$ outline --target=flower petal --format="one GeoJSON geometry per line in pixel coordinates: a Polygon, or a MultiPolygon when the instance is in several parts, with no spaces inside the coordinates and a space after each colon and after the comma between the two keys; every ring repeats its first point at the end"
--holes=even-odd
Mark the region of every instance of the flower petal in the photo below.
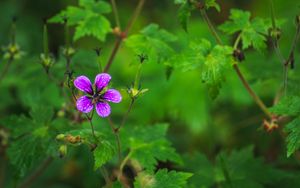
{"type": "Polygon", "coordinates": [[[89,94],[93,94],[93,91],[91,81],[85,76],[81,76],[77,77],[74,81],[74,85],[76,88],[89,94]]]}
{"type": "Polygon", "coordinates": [[[95,79],[95,83],[94,83],[97,89],[97,91],[100,91],[107,86],[111,79],[111,76],[109,74],[105,73],[100,73],[102,74],[98,74],[95,79]]]}
{"type": "Polygon", "coordinates": [[[104,93],[103,98],[104,99],[107,101],[115,103],[117,103],[121,102],[122,98],[122,97],[119,91],[118,91],[114,89],[109,89],[104,93]]]}
{"type": "Polygon", "coordinates": [[[89,113],[93,108],[92,99],[90,99],[90,98],[86,96],[83,96],[79,98],[76,103],[76,106],[79,111],[85,113],[89,113]]]}
{"type": "Polygon", "coordinates": [[[101,117],[106,117],[110,115],[111,111],[111,109],[108,103],[104,102],[99,102],[96,104],[96,108],[97,114],[101,117]]]}

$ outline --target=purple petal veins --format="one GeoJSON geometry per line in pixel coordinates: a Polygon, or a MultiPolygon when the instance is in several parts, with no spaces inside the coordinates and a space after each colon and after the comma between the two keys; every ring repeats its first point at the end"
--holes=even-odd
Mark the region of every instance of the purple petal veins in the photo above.
{"type": "Polygon", "coordinates": [[[121,102],[122,98],[122,97],[119,91],[118,91],[114,89],[109,89],[104,93],[103,98],[104,99],[107,101],[115,103],[117,103],[121,102]]]}
{"type": "Polygon", "coordinates": [[[105,73],[100,73],[102,74],[98,74],[95,79],[95,85],[97,89],[97,91],[100,91],[108,85],[111,79],[111,76],[109,74],[105,73]]]}
{"type": "Polygon", "coordinates": [[[86,96],[83,96],[79,98],[76,103],[76,106],[78,110],[84,113],[89,113],[93,108],[92,99],[90,99],[90,98],[86,96]]]}
{"type": "Polygon", "coordinates": [[[96,105],[96,110],[97,114],[101,117],[106,117],[110,115],[111,111],[110,105],[108,103],[104,102],[98,102],[96,105]]]}
{"type": "Polygon", "coordinates": [[[74,86],[78,89],[89,94],[93,94],[93,91],[91,81],[85,76],[81,76],[77,77],[74,81],[74,86]]]}

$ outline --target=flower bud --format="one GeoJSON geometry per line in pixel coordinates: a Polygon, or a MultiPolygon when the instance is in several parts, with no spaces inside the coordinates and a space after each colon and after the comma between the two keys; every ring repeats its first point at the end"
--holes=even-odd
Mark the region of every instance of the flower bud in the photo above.
{"type": "Polygon", "coordinates": [[[62,158],[65,156],[66,156],[67,152],[67,145],[61,145],[59,148],[59,157],[62,158]]]}
{"type": "Polygon", "coordinates": [[[65,135],[63,134],[59,134],[56,136],[56,140],[61,141],[63,141],[65,139],[65,135]]]}
{"type": "Polygon", "coordinates": [[[269,31],[269,36],[274,39],[279,40],[281,36],[281,30],[278,28],[270,28],[269,31]]]}

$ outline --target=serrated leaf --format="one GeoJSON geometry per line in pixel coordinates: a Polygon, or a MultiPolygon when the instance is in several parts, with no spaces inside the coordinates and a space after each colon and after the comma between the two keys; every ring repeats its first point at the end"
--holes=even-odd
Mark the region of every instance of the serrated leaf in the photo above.
{"type": "Polygon", "coordinates": [[[121,132],[122,139],[122,143],[127,143],[122,147],[128,148],[130,151],[129,155],[131,160],[135,161],[135,163],[150,172],[153,172],[158,161],[158,160],[163,161],[171,161],[178,164],[182,163],[181,157],[177,154],[175,150],[171,145],[169,141],[165,139],[166,132],[169,125],[163,124],[157,124],[159,125],[144,127],[138,127],[130,128],[130,131],[121,132]]]}
{"type": "Polygon", "coordinates": [[[300,148],[300,118],[298,117],[286,125],[285,130],[288,134],[287,138],[286,136],[287,150],[287,157],[290,157],[294,152],[300,148]]]}
{"type": "Polygon", "coordinates": [[[253,153],[253,147],[251,146],[242,149],[233,151],[228,154],[223,152],[219,153],[217,157],[216,162],[213,163],[208,160],[204,155],[197,153],[191,156],[189,154],[186,158],[187,168],[186,170],[193,173],[194,175],[189,181],[189,187],[195,188],[200,187],[211,187],[217,184],[222,187],[243,187],[247,188],[258,187],[269,187],[276,186],[278,182],[282,182],[283,180],[287,179],[291,180],[297,178],[298,176],[288,172],[275,168],[268,164],[264,162],[263,158],[255,157],[253,153]]]}
{"type": "Polygon", "coordinates": [[[164,64],[173,68],[178,69],[184,72],[186,71],[193,70],[198,68],[202,65],[205,60],[205,56],[210,52],[211,48],[211,43],[208,41],[204,39],[200,40],[191,40],[189,41],[189,45],[180,53],[178,53],[169,58],[168,60],[164,62],[164,64]]]}
{"type": "Polygon", "coordinates": [[[74,41],[86,36],[91,36],[101,41],[105,40],[106,36],[111,30],[110,21],[102,15],[111,12],[111,8],[109,4],[105,1],[83,0],[79,0],[79,7],[69,6],[67,8],[48,20],[49,23],[64,23],[64,18],[67,18],[68,22],[66,23],[70,26],[75,26],[75,34],[73,38],[74,41]]]}
{"type": "Polygon", "coordinates": [[[243,49],[247,49],[251,46],[256,49],[256,50],[261,51],[266,48],[266,37],[265,37],[268,33],[268,31],[269,21],[260,18],[256,18],[252,20],[250,19],[251,15],[250,12],[236,9],[232,9],[230,13],[229,21],[227,21],[219,27],[222,31],[228,34],[233,34],[237,32],[241,32],[240,33],[242,40],[243,49]]]}
{"type": "Polygon", "coordinates": [[[228,68],[233,64],[232,54],[232,50],[233,51],[231,47],[225,46],[216,45],[206,57],[203,67],[202,74],[202,81],[208,85],[209,89],[209,93],[212,98],[216,98],[218,94],[221,87],[222,82],[226,81],[225,80],[225,73],[228,68]]]}
{"type": "Polygon", "coordinates": [[[49,19],[48,20],[49,23],[58,23],[63,24],[64,22],[64,18],[67,18],[68,20],[68,25],[71,26],[75,25],[79,22],[84,19],[87,13],[85,10],[77,7],[72,6],[68,6],[67,8],[56,15],[49,19]]]}
{"type": "Polygon", "coordinates": [[[41,125],[45,125],[49,123],[52,119],[54,115],[54,111],[52,107],[48,106],[33,106],[30,112],[30,116],[32,117],[33,121],[41,125]]]}
{"type": "Polygon", "coordinates": [[[197,152],[190,155],[185,155],[184,158],[184,165],[186,170],[193,173],[193,175],[189,180],[189,185],[193,187],[212,187],[215,182],[215,174],[214,167],[211,163],[207,158],[206,156],[200,153],[197,152]]]}
{"type": "Polygon", "coordinates": [[[114,148],[108,141],[102,141],[93,152],[94,156],[95,163],[94,166],[94,170],[96,170],[106,163],[107,162],[113,157],[115,153],[114,148]]]}
{"type": "Polygon", "coordinates": [[[133,35],[126,39],[125,42],[126,46],[132,49],[135,54],[144,54],[148,56],[148,62],[153,62],[160,63],[164,61],[171,56],[174,52],[175,51],[171,48],[170,43],[176,41],[177,37],[163,29],[160,29],[158,25],[154,24],[150,24],[141,31],[140,34],[133,35]]]}
{"type": "Polygon", "coordinates": [[[218,162],[217,163],[219,170],[223,172],[224,176],[224,181],[225,185],[230,185],[230,184],[234,187],[264,187],[264,185],[272,183],[276,180],[277,181],[284,178],[287,174],[280,170],[274,168],[269,165],[265,164],[262,158],[255,158],[253,154],[253,147],[251,146],[245,148],[238,151],[234,151],[229,155],[226,156],[224,153],[219,154],[217,158],[218,162]]]}
{"type": "Polygon", "coordinates": [[[161,187],[168,188],[181,188],[186,186],[187,179],[188,179],[193,175],[190,173],[172,171],[168,172],[166,169],[162,169],[157,172],[157,173],[153,175],[145,173],[146,172],[139,173],[135,180],[134,185],[134,187],[139,188],[163,188],[161,187]]]}
{"type": "Polygon", "coordinates": [[[270,112],[280,115],[286,115],[295,116],[300,115],[300,97],[296,96],[285,96],[287,97],[283,97],[276,105],[271,108],[270,107],[270,112]]]}
{"type": "Polygon", "coordinates": [[[75,41],[85,36],[92,36],[96,38],[101,41],[104,41],[107,33],[108,33],[111,31],[110,22],[104,17],[100,15],[96,15],[98,16],[93,16],[89,17],[84,20],[80,21],[77,27],[75,32],[74,39],[75,41]]]}
{"type": "Polygon", "coordinates": [[[102,0],[94,1],[96,0],[79,0],[79,5],[85,8],[85,9],[93,11],[95,13],[102,14],[106,14],[111,12],[111,8],[110,4],[102,0]]]}

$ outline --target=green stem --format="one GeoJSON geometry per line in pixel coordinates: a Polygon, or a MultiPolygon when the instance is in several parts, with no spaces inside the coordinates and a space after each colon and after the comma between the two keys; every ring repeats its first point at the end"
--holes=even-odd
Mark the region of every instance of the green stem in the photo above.
{"type": "Polygon", "coordinates": [[[135,101],[135,100],[136,99],[132,98],[129,106],[124,116],[121,124],[116,130],[117,132],[121,129],[119,128],[122,128],[127,120],[128,117],[130,112],[132,109],[133,105],[135,101]]]}
{"type": "Polygon", "coordinates": [[[218,44],[222,45],[222,41],[215,29],[208,16],[205,10],[204,9],[200,9],[200,12],[201,14],[208,26],[210,31],[216,40],[218,44]]]}
{"type": "Polygon", "coordinates": [[[270,0],[270,6],[271,4],[270,8],[271,6],[271,17],[272,25],[273,29],[276,29],[275,14],[275,12],[273,0],[270,0]]]}
{"type": "Polygon", "coordinates": [[[13,20],[11,30],[11,41],[12,45],[15,45],[16,43],[16,23],[15,22],[17,21],[13,20]]]}
{"type": "Polygon", "coordinates": [[[98,56],[97,58],[98,64],[97,62],[99,69],[99,71],[102,72],[103,70],[100,58],[100,56],[98,56]]]}
{"type": "Polygon", "coordinates": [[[135,78],[134,84],[133,88],[134,86],[134,89],[138,89],[139,87],[139,83],[141,75],[142,65],[142,63],[140,63],[137,70],[135,78]]]}
{"type": "Polygon", "coordinates": [[[240,33],[235,41],[233,48],[235,51],[237,49],[239,44],[241,40],[242,35],[240,34],[242,33],[240,33]]]}
{"type": "Polygon", "coordinates": [[[124,159],[121,163],[119,169],[118,181],[119,179],[120,181],[120,179],[123,175],[123,169],[126,164],[130,158],[133,153],[133,150],[130,150],[126,157],[124,159]]]}
{"type": "Polygon", "coordinates": [[[116,145],[117,143],[118,156],[119,164],[121,163],[122,159],[121,149],[121,145],[119,133],[115,127],[113,122],[112,121],[110,117],[108,117],[108,121],[114,135],[115,135],[116,145]]]}
{"type": "Polygon", "coordinates": [[[11,57],[6,64],[5,65],[5,66],[2,71],[0,75],[0,84],[1,82],[7,73],[9,69],[11,64],[12,64],[13,60],[11,57]]]}
{"type": "Polygon", "coordinates": [[[50,57],[49,56],[48,40],[48,32],[47,25],[45,22],[43,29],[43,38],[44,52],[46,58],[50,57]]]}
{"type": "Polygon", "coordinates": [[[227,166],[224,159],[222,155],[220,155],[221,168],[223,172],[225,179],[227,182],[229,186],[229,187],[233,188],[232,183],[228,170],[227,166]]]}
{"type": "Polygon", "coordinates": [[[115,0],[110,0],[112,5],[112,9],[114,14],[115,20],[117,27],[119,27],[121,29],[120,25],[120,21],[119,18],[117,6],[115,0]]]}
{"type": "Polygon", "coordinates": [[[250,95],[256,103],[260,108],[270,119],[272,118],[272,114],[268,111],[268,109],[258,95],[256,95],[256,94],[252,89],[242,74],[237,64],[234,64],[233,67],[237,74],[239,78],[243,84],[245,88],[250,95]]]}

